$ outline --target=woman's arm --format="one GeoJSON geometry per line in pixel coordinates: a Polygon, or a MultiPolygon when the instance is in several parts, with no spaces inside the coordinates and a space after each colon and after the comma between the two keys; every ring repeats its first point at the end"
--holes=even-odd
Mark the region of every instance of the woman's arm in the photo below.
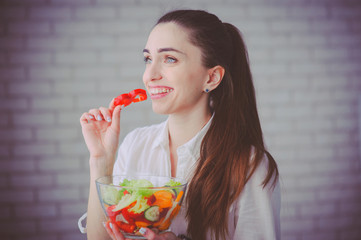
{"type": "MultiPolygon", "coordinates": [[[[107,171],[100,171],[94,166],[90,166],[90,180],[89,193],[87,213],[87,240],[101,240],[110,239],[110,238],[103,225],[107,221],[105,215],[101,206],[97,192],[95,180],[103,176],[112,175],[112,168],[107,171]]],[[[98,159],[89,159],[90,164],[105,161],[98,159]]],[[[110,158],[109,161],[113,161],[110,158]]],[[[101,169],[104,170],[106,169],[101,169]]]]}
{"type": "Polygon", "coordinates": [[[114,107],[113,100],[108,108],[93,109],[83,114],[80,120],[83,136],[90,154],[89,164],[90,168],[90,182],[87,217],[87,236],[89,240],[95,240],[110,239],[103,225],[106,220],[97,194],[95,180],[100,177],[108,175],[112,175],[113,167],[115,161],[117,149],[119,144],[120,122],[120,106],[114,107]]]}

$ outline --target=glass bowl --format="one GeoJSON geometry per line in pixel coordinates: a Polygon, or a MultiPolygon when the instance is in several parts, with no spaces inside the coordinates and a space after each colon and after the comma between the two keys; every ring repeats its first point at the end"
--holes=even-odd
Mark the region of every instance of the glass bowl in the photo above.
{"type": "Polygon", "coordinates": [[[153,176],[141,175],[137,176],[117,175],[115,176],[108,176],[102,177],[96,180],[96,184],[99,198],[106,217],[112,224],[116,224],[126,238],[141,239],[145,239],[139,232],[140,227],[155,228],[162,232],[167,231],[173,219],[179,212],[187,185],[186,181],[180,178],[176,178],[161,176],[153,176]]]}

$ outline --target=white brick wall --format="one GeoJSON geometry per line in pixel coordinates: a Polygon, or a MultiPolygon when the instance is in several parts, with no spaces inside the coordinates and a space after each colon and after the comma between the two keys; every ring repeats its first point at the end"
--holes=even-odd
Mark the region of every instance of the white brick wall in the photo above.
{"type": "MultiPolygon", "coordinates": [[[[174,8],[202,8],[217,14],[222,20],[233,23],[242,31],[249,49],[249,54],[257,92],[259,111],[267,145],[279,164],[282,186],[282,238],[289,240],[323,239],[346,240],[360,239],[361,233],[360,159],[358,97],[361,93],[361,2],[357,0],[273,0],[269,1],[223,0],[166,1],[160,0],[2,0],[0,4],[0,158],[0,239],[53,240],[86,239],[77,229],[77,219],[86,209],[88,189],[88,154],[81,135],[79,117],[90,108],[108,104],[111,98],[119,94],[142,86],[141,78],[144,66],[141,53],[151,28],[161,14],[174,8]]],[[[160,122],[165,117],[152,114],[149,101],[126,109],[122,114],[122,136],[136,127],[160,122]]]]}

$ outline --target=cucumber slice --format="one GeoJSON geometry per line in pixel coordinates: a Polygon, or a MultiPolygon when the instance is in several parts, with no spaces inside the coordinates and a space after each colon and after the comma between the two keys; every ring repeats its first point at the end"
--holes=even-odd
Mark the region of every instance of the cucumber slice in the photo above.
{"type": "Polygon", "coordinates": [[[155,206],[157,205],[153,206],[152,206],[145,211],[144,214],[145,218],[150,221],[154,222],[159,220],[160,211],[159,206],[155,206]]]}

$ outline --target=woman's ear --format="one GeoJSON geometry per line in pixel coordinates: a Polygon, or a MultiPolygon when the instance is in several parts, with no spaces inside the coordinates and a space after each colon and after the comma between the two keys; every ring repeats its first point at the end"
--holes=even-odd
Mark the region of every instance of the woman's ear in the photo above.
{"type": "Polygon", "coordinates": [[[205,89],[208,89],[208,91],[211,91],[218,87],[222,80],[225,72],[225,69],[221,66],[218,65],[214,67],[209,69],[208,72],[208,76],[209,76],[207,81],[205,84],[205,89]]]}

